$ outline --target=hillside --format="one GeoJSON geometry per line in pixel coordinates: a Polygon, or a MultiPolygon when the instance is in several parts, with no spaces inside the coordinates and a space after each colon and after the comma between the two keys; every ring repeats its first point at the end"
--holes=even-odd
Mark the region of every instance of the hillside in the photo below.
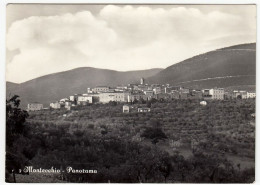
{"type": "Polygon", "coordinates": [[[139,83],[140,78],[142,77],[146,78],[154,75],[163,69],[151,69],[147,70],[133,71],[121,72],[112,70],[100,69],[87,67],[83,67],[63,72],[56,73],[40,77],[23,83],[19,84],[8,82],[6,84],[7,98],[9,94],[17,94],[21,97],[23,108],[29,102],[33,102],[35,101],[43,103],[46,107],[51,102],[76,93],[85,93],[88,87],[94,87],[98,85],[102,85],[115,86],[123,84],[134,83],[139,83]]]}
{"type": "Polygon", "coordinates": [[[168,67],[156,75],[147,80],[151,83],[168,83],[174,85],[181,85],[189,87],[205,88],[214,87],[224,87],[246,85],[255,85],[256,81],[255,77],[256,73],[256,43],[250,44],[244,44],[220,49],[196,56],[193,57],[168,67]]]}

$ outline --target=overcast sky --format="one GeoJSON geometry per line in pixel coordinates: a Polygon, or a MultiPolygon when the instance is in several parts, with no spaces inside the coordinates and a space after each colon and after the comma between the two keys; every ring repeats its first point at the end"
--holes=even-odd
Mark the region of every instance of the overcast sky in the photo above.
{"type": "Polygon", "coordinates": [[[188,58],[212,50],[237,44],[256,42],[256,5],[133,5],[45,5],[27,4],[21,5],[9,4],[7,8],[7,58],[6,81],[20,83],[44,75],[72,69],[79,67],[92,67],[110,69],[122,71],[156,68],[164,68],[188,58]]]}

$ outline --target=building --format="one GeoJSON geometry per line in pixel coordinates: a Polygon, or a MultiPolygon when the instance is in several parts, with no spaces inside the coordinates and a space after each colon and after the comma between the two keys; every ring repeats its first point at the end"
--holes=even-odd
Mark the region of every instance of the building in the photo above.
{"type": "Polygon", "coordinates": [[[186,94],[190,93],[190,89],[186,88],[184,88],[180,87],[180,91],[179,89],[180,93],[182,93],[186,94]]]}
{"type": "Polygon", "coordinates": [[[192,99],[202,99],[202,92],[199,90],[192,90],[190,93],[190,94],[189,98],[192,99]]]}
{"type": "Polygon", "coordinates": [[[157,94],[153,97],[155,97],[155,99],[160,100],[167,100],[171,99],[171,95],[169,94],[167,94],[163,93],[165,94],[160,93],[162,94],[157,94]]]}
{"type": "Polygon", "coordinates": [[[69,96],[69,100],[75,102],[78,100],[78,96],[81,96],[83,94],[76,94],[69,96]]]}
{"type": "Polygon", "coordinates": [[[55,103],[50,103],[50,107],[54,109],[60,109],[61,107],[60,103],[58,102],[53,102],[55,103]]]}
{"type": "Polygon", "coordinates": [[[245,91],[240,91],[241,98],[243,99],[247,99],[247,92],[245,91]]]}
{"type": "Polygon", "coordinates": [[[91,88],[87,88],[87,93],[93,93],[92,89],[91,88]]]}
{"type": "Polygon", "coordinates": [[[144,85],[145,81],[144,78],[141,78],[140,80],[140,84],[143,85],[144,85]]]}
{"type": "Polygon", "coordinates": [[[201,105],[205,106],[206,104],[207,106],[207,102],[205,101],[201,101],[200,104],[201,105]]]}
{"type": "Polygon", "coordinates": [[[151,90],[146,90],[144,91],[143,91],[145,95],[149,97],[150,96],[151,98],[154,94],[155,93],[151,90]]]}
{"type": "Polygon", "coordinates": [[[142,108],[138,108],[138,112],[150,112],[150,108],[144,107],[142,108]]]}
{"type": "Polygon", "coordinates": [[[130,107],[128,105],[124,105],[123,108],[123,113],[129,113],[130,111],[130,107]]]}
{"type": "Polygon", "coordinates": [[[115,91],[113,92],[104,92],[99,94],[99,102],[104,103],[109,103],[110,101],[121,102],[127,102],[127,97],[129,93],[130,92],[115,91]]]}
{"type": "Polygon", "coordinates": [[[232,99],[237,99],[240,95],[239,91],[235,90],[232,92],[232,99]]]}
{"type": "Polygon", "coordinates": [[[212,98],[215,99],[220,100],[224,100],[224,93],[225,95],[224,90],[223,88],[215,88],[210,90],[214,93],[212,93],[212,98]]]}
{"type": "Polygon", "coordinates": [[[171,90],[171,98],[174,99],[180,99],[180,93],[176,90],[171,90]]]}
{"type": "Polygon", "coordinates": [[[247,92],[247,98],[256,98],[256,93],[254,92],[247,92]]]}
{"type": "Polygon", "coordinates": [[[181,92],[179,91],[183,88],[179,86],[168,86],[164,88],[164,92],[167,93],[171,93],[172,91],[176,91],[181,92]]]}
{"type": "Polygon", "coordinates": [[[158,87],[153,88],[154,94],[161,94],[162,92],[162,88],[160,86],[158,87]]]}
{"type": "Polygon", "coordinates": [[[43,104],[36,102],[32,102],[34,103],[29,103],[27,106],[27,110],[30,111],[36,111],[44,109],[43,108],[43,104]]]}
{"type": "Polygon", "coordinates": [[[62,98],[64,99],[60,99],[59,102],[60,103],[64,104],[64,103],[70,99],[67,98],[62,98]]]}
{"type": "Polygon", "coordinates": [[[82,96],[78,96],[77,100],[77,104],[80,105],[85,105],[89,103],[92,104],[93,102],[93,97],[88,95],[80,95],[82,96]]]}
{"type": "Polygon", "coordinates": [[[92,89],[93,94],[94,93],[105,92],[109,91],[109,87],[105,86],[98,86],[92,89]]]}
{"type": "Polygon", "coordinates": [[[232,93],[232,98],[235,99],[247,99],[248,96],[246,95],[248,95],[246,91],[240,91],[234,90],[232,93]]]}
{"type": "Polygon", "coordinates": [[[202,90],[203,94],[203,98],[210,99],[220,100],[224,100],[224,98],[225,92],[223,88],[214,88],[212,89],[204,89],[202,90]]]}
{"type": "Polygon", "coordinates": [[[68,100],[69,101],[65,101],[64,107],[66,108],[64,109],[71,110],[72,102],[68,100]]]}
{"type": "Polygon", "coordinates": [[[138,91],[140,92],[134,92],[128,95],[127,103],[128,102],[132,102],[136,100],[138,101],[142,99],[146,99],[146,95],[142,92],[138,91]]]}
{"type": "Polygon", "coordinates": [[[232,92],[226,91],[225,90],[224,99],[229,100],[227,99],[232,99],[232,92]]]}

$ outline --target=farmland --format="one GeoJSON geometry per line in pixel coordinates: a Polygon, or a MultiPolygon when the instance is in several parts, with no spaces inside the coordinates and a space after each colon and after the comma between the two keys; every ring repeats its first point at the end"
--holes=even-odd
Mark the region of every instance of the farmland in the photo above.
{"type": "Polygon", "coordinates": [[[199,100],[183,100],[153,101],[146,105],[140,102],[130,105],[131,109],[130,113],[122,113],[122,104],[112,102],[108,104],[96,104],[78,107],[69,111],[64,109],[29,112],[29,116],[26,121],[27,133],[14,143],[14,150],[25,158],[25,165],[30,165],[36,168],[57,168],[64,169],[68,166],[78,169],[96,168],[98,172],[97,174],[71,174],[65,173],[56,178],[71,182],[169,182],[173,183],[180,182],[207,182],[211,183],[226,182],[254,182],[255,138],[255,118],[250,115],[255,112],[255,99],[234,100],[210,100],[206,106],[199,105],[199,100]],[[141,113],[134,110],[141,106],[151,106],[151,112],[141,113]]]}

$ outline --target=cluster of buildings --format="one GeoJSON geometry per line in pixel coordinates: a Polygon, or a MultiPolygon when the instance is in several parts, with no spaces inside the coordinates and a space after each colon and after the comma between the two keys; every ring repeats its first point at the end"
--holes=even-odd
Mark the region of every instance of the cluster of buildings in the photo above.
{"type": "MultiPolygon", "coordinates": [[[[158,84],[145,84],[145,79],[141,77],[140,84],[131,84],[120,86],[115,87],[101,86],[97,86],[93,88],[87,88],[87,92],[84,94],[75,94],[68,97],[55,102],[50,103],[50,108],[55,109],[65,108],[69,110],[74,106],[85,105],[96,103],[107,103],[112,102],[131,103],[137,101],[147,101],[153,99],[161,100],[178,99],[190,99],[213,100],[221,100],[235,98],[239,98],[243,99],[248,98],[255,98],[256,96],[255,92],[239,91],[228,92],[221,88],[204,89],[200,90],[196,89],[191,89],[179,86],[171,86],[168,84],[164,85],[158,84]]],[[[28,111],[40,110],[43,109],[43,105],[39,103],[32,103],[28,105],[28,111]]]]}

